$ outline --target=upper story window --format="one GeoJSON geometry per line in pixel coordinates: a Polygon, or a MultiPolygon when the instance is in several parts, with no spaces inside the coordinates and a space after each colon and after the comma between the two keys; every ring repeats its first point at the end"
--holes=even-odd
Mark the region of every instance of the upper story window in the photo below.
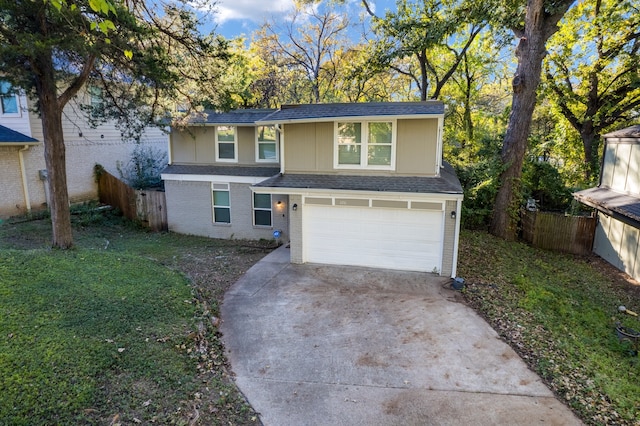
{"type": "Polygon", "coordinates": [[[12,91],[12,87],[10,83],[6,81],[0,80],[0,94],[2,114],[7,115],[19,115],[19,107],[18,98],[16,94],[12,91]]]}
{"type": "Polygon", "coordinates": [[[394,169],[395,151],[395,135],[394,122],[382,121],[364,121],[362,122],[336,122],[336,145],[334,161],[336,168],[394,169]]]}
{"type": "Polygon", "coordinates": [[[88,91],[90,99],[90,104],[92,108],[97,108],[101,107],[103,100],[103,89],[97,86],[89,86],[88,91]]]}
{"type": "Polygon", "coordinates": [[[237,162],[237,144],[236,127],[232,126],[217,126],[215,134],[215,148],[217,161],[230,162],[237,162]]]}
{"type": "Polygon", "coordinates": [[[274,125],[258,126],[256,129],[256,162],[278,162],[278,154],[277,147],[278,149],[276,129],[274,125]]]}

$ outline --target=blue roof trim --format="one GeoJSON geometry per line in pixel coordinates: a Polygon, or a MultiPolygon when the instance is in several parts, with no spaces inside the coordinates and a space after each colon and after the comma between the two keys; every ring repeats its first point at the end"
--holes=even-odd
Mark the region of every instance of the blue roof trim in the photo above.
{"type": "Polygon", "coordinates": [[[10,144],[21,143],[30,144],[39,143],[38,140],[11,129],[4,126],[0,125],[0,143],[12,143],[10,144]]]}

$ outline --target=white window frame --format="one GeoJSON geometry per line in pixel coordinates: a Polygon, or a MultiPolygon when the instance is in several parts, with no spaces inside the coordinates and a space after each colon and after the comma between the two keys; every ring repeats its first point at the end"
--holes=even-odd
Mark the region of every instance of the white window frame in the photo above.
{"type": "Polygon", "coordinates": [[[88,88],[89,100],[90,106],[93,108],[98,108],[102,105],[103,101],[103,91],[101,87],[97,86],[89,86],[88,88]]]}
{"type": "MultiPolygon", "coordinates": [[[[15,102],[16,106],[16,112],[4,112],[4,102],[1,101],[4,99],[0,99],[0,114],[5,117],[21,117],[21,111],[20,98],[17,93],[7,94],[0,94],[0,98],[13,98],[15,102]]],[[[0,84],[4,83],[7,84],[9,92],[13,88],[8,81],[0,79],[0,84]]]]}
{"type": "Polygon", "coordinates": [[[231,202],[230,185],[227,183],[220,183],[212,182],[211,187],[212,216],[212,220],[214,224],[219,225],[231,225],[231,202]],[[229,222],[216,222],[215,211],[216,208],[224,208],[228,209],[229,213],[229,222]],[[229,205],[215,205],[215,196],[214,194],[216,191],[221,192],[228,192],[229,205]]]}
{"type": "Polygon", "coordinates": [[[355,169],[378,170],[395,170],[396,156],[397,120],[388,119],[370,120],[352,120],[346,119],[334,122],[334,168],[339,169],[355,169]],[[369,137],[369,123],[391,123],[391,156],[389,165],[368,165],[369,137]],[[339,164],[339,124],[346,123],[361,123],[360,164],[339,164]]]}
{"type": "Polygon", "coordinates": [[[273,228],[273,199],[272,194],[261,194],[253,193],[252,198],[252,214],[253,226],[257,227],[266,228],[273,228]],[[268,225],[256,224],[256,211],[268,211],[270,214],[270,224],[268,225]],[[269,195],[269,208],[257,207],[255,205],[255,199],[256,195],[269,195]]]}
{"type": "Polygon", "coordinates": [[[255,153],[255,161],[265,163],[278,163],[279,159],[278,134],[275,128],[275,125],[266,125],[262,126],[256,126],[255,131],[256,148],[255,153]],[[275,159],[260,159],[260,145],[263,144],[272,144],[272,142],[275,146],[275,159]],[[260,135],[259,129],[262,127],[269,127],[273,128],[276,136],[275,141],[271,142],[272,141],[259,141],[259,133],[260,135]]]}
{"type": "Polygon", "coordinates": [[[215,153],[217,162],[234,162],[234,163],[238,161],[238,130],[237,126],[215,126],[215,153]],[[220,143],[229,144],[233,143],[234,151],[234,158],[220,158],[220,154],[219,145],[220,143]],[[219,141],[218,136],[218,132],[220,127],[231,128],[234,132],[234,141],[219,141]]]}

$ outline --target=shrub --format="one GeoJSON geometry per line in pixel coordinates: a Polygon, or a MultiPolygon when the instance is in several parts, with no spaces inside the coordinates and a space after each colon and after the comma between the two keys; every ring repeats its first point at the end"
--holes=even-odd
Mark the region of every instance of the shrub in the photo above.
{"type": "Polygon", "coordinates": [[[121,178],[131,186],[136,189],[141,189],[161,186],[161,172],[167,164],[167,154],[161,150],[141,145],[137,145],[133,151],[129,162],[123,165],[119,162],[117,168],[121,178]]]}

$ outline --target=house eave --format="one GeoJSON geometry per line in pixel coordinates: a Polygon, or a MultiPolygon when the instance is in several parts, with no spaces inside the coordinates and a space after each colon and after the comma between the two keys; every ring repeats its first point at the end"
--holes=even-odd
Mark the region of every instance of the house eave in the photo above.
{"type": "Polygon", "coordinates": [[[32,146],[42,145],[42,142],[36,140],[36,141],[15,142],[0,142],[0,147],[6,146],[9,147],[17,147],[32,146]]]}
{"type": "Polygon", "coordinates": [[[624,223],[636,228],[640,229],[640,220],[634,218],[621,212],[614,208],[610,208],[603,204],[591,199],[587,197],[582,196],[578,193],[574,193],[573,195],[575,199],[581,203],[617,220],[624,223]]]}
{"type": "Polygon", "coordinates": [[[252,191],[259,194],[277,194],[288,195],[311,196],[326,196],[330,195],[337,196],[352,196],[366,198],[375,197],[389,199],[418,199],[439,200],[443,201],[448,200],[463,200],[463,194],[454,192],[412,192],[390,191],[353,190],[347,189],[313,188],[278,187],[274,187],[252,186],[252,191]]]}
{"type": "Polygon", "coordinates": [[[421,114],[399,115],[390,114],[388,115],[358,115],[352,116],[346,115],[327,117],[308,118],[273,120],[260,120],[256,121],[256,125],[281,124],[294,124],[319,123],[341,121],[355,121],[353,120],[368,121],[396,120],[405,119],[419,119],[444,117],[444,114],[440,113],[434,113],[432,114],[421,114]]]}

